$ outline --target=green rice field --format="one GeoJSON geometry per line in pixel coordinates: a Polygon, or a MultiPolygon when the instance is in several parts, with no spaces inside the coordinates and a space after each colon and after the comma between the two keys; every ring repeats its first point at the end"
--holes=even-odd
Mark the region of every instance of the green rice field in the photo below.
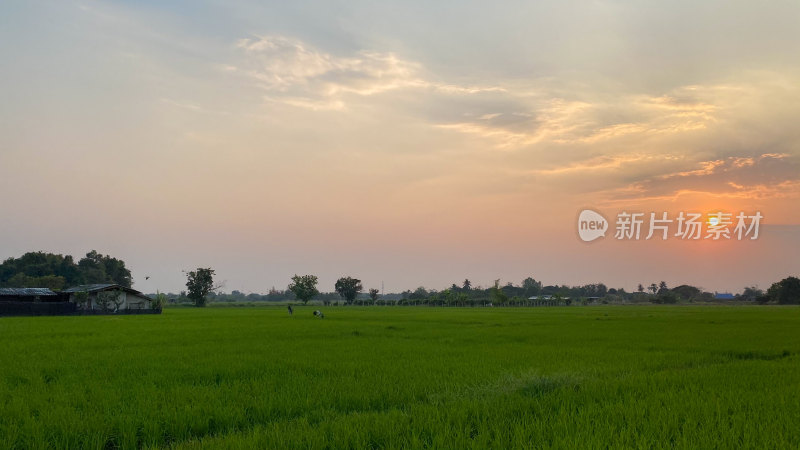
{"type": "Polygon", "coordinates": [[[800,307],[627,306],[520,308],[327,307],[324,321],[312,317],[313,307],[298,306],[293,317],[279,307],[221,308],[167,308],[162,315],[0,318],[0,448],[38,449],[169,448],[448,448],[800,448],[800,307]]]}

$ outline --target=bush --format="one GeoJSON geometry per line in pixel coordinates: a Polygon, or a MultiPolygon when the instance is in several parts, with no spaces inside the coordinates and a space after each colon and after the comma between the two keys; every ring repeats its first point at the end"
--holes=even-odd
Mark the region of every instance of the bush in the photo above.
{"type": "Polygon", "coordinates": [[[157,293],[155,297],[156,298],[151,299],[150,304],[151,309],[158,310],[158,309],[162,309],[166,302],[167,302],[167,298],[165,294],[161,293],[157,293]]]}
{"type": "Polygon", "coordinates": [[[793,277],[788,277],[774,284],[768,289],[767,294],[771,301],[774,301],[780,304],[800,304],[800,279],[793,277]]]}
{"type": "Polygon", "coordinates": [[[658,294],[651,299],[652,303],[663,304],[674,304],[678,303],[679,299],[678,295],[674,291],[664,290],[658,294]]]}
{"type": "Polygon", "coordinates": [[[74,301],[78,307],[82,309],[86,307],[88,303],[89,297],[89,293],[86,291],[79,291],[74,294],[74,301]]]}

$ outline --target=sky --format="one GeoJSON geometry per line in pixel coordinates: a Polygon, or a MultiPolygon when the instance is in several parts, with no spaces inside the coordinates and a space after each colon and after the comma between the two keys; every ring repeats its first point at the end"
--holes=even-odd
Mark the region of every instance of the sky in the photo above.
{"type": "Polygon", "coordinates": [[[533,277],[547,285],[601,283],[629,290],[663,280],[671,286],[687,283],[712,291],[737,292],[752,284],[764,288],[784,277],[800,274],[800,58],[800,3],[793,1],[497,1],[330,2],[10,0],[0,4],[0,237],[0,259],[38,250],[80,256],[93,249],[126,261],[138,290],[178,292],[185,284],[184,270],[211,266],[227,291],[260,292],[285,288],[293,274],[318,274],[322,291],[331,291],[338,276],[354,276],[367,287],[396,292],[421,286],[438,290],[469,278],[476,287],[533,277]],[[614,228],[620,212],[728,214],[757,212],[763,215],[758,239],[679,239],[615,239],[614,228]],[[602,213],[611,228],[604,238],[584,243],[577,235],[577,216],[585,208],[602,213]]]}

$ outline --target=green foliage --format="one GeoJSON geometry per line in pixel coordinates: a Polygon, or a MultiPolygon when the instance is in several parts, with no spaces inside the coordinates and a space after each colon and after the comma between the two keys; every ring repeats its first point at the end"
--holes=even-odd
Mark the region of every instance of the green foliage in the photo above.
{"type": "Polygon", "coordinates": [[[493,304],[498,305],[505,305],[508,301],[508,296],[499,286],[500,279],[494,281],[494,285],[490,292],[490,297],[493,304]]]}
{"type": "Polygon", "coordinates": [[[112,290],[97,292],[96,300],[96,304],[104,311],[118,310],[122,303],[122,291],[117,289],[112,290]]]}
{"type": "Polygon", "coordinates": [[[87,307],[88,305],[89,297],[89,293],[86,291],[79,291],[74,294],[73,299],[74,297],[74,302],[82,309],[87,307]]]}
{"type": "Polygon", "coordinates": [[[782,304],[800,304],[800,280],[796,277],[789,277],[773,284],[768,290],[766,294],[770,300],[782,304]]]}
{"type": "Polygon", "coordinates": [[[760,289],[755,286],[750,287],[746,287],[743,292],[738,298],[739,300],[746,301],[756,301],[765,294],[763,290],[760,289]]]}
{"type": "Polygon", "coordinates": [[[695,301],[700,298],[701,290],[696,287],[684,284],[671,289],[678,297],[680,299],[684,301],[695,300],[695,301]]]}
{"type": "Polygon", "coordinates": [[[658,294],[654,295],[651,300],[653,303],[662,304],[675,304],[679,302],[679,297],[676,293],[665,288],[659,291],[658,294]]]}
{"type": "Polygon", "coordinates": [[[115,258],[101,254],[93,250],[78,262],[78,266],[83,273],[84,281],[91,284],[96,283],[112,283],[119,284],[124,287],[131,287],[132,283],[131,273],[125,266],[124,262],[115,258]]]}
{"type": "Polygon", "coordinates": [[[194,271],[190,271],[187,275],[187,281],[186,285],[188,290],[188,298],[192,300],[195,304],[195,306],[202,307],[206,305],[208,294],[215,289],[213,281],[213,277],[215,273],[214,269],[206,268],[199,268],[194,271]]]}
{"type": "Polygon", "coordinates": [[[167,296],[163,293],[157,293],[155,297],[150,301],[150,305],[151,309],[156,309],[154,310],[162,309],[165,304],[166,304],[167,300],[167,296]]]}
{"type": "Polygon", "coordinates": [[[445,449],[582,448],[799,448],[800,402],[796,393],[800,378],[799,315],[771,307],[692,308],[591,306],[578,308],[483,308],[469,309],[407,308],[400,311],[356,307],[336,310],[320,322],[309,313],[287,318],[284,307],[216,308],[173,308],[160,315],[67,318],[37,317],[3,320],[0,395],[0,448],[131,449],[198,449],[441,448],[445,449]]]}
{"type": "Polygon", "coordinates": [[[318,279],[316,275],[307,275],[299,276],[295,274],[292,278],[292,282],[288,286],[288,290],[294,293],[295,297],[305,304],[319,294],[317,287],[318,279]]]}
{"type": "Polygon", "coordinates": [[[524,296],[527,298],[533,296],[539,295],[542,289],[542,283],[538,281],[531,277],[527,277],[529,278],[524,279],[522,283],[522,287],[524,291],[524,296]]]}
{"type": "Polygon", "coordinates": [[[412,292],[408,292],[407,297],[411,300],[423,300],[428,298],[430,294],[424,287],[420,286],[412,292]]]}
{"type": "Polygon", "coordinates": [[[358,294],[363,288],[360,280],[352,278],[348,276],[349,277],[343,277],[337,280],[335,284],[335,291],[349,303],[352,303],[358,294]]]}
{"type": "Polygon", "coordinates": [[[519,296],[515,296],[510,299],[511,306],[512,305],[523,305],[525,300],[525,298],[519,296]]]}
{"type": "Polygon", "coordinates": [[[7,258],[0,266],[0,287],[45,287],[55,290],[59,290],[69,286],[92,283],[109,283],[118,284],[125,287],[131,287],[131,273],[125,266],[124,262],[115,258],[100,254],[93,250],[76,264],[71,255],[64,255],[39,252],[29,252],[18,258],[7,258]]]}
{"type": "Polygon", "coordinates": [[[62,290],[65,286],[66,280],[63,276],[47,275],[38,277],[26,275],[25,273],[19,272],[14,275],[5,283],[7,287],[23,287],[46,288],[56,291],[62,290]]]}
{"type": "Polygon", "coordinates": [[[377,300],[379,296],[379,290],[374,288],[370,288],[372,289],[369,289],[369,296],[372,302],[373,303],[377,302],[377,300]]]}

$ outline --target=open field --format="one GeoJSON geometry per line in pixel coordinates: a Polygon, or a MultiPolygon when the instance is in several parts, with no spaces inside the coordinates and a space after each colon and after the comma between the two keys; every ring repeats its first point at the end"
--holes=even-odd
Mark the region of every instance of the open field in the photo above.
{"type": "Polygon", "coordinates": [[[0,318],[0,448],[397,448],[656,447],[729,448],[736,447],[797,448],[800,444],[800,307],[669,307],[643,306],[493,309],[348,307],[325,309],[326,320],[313,319],[310,307],[297,307],[293,318],[282,308],[173,308],[158,316],[0,318]]]}

